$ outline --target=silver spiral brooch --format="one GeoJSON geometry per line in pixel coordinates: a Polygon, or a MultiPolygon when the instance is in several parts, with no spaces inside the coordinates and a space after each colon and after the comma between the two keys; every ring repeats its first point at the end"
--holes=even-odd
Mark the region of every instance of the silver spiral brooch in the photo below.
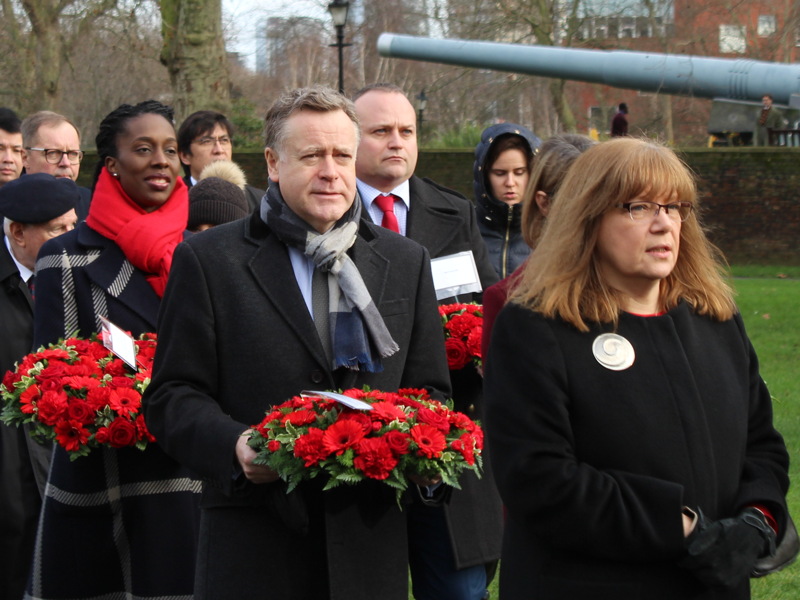
{"type": "Polygon", "coordinates": [[[610,333],[606,333],[598,336],[594,341],[592,347],[593,354],[595,358],[601,365],[610,370],[619,371],[629,368],[635,362],[635,352],[631,343],[625,338],[617,334],[610,333]]]}

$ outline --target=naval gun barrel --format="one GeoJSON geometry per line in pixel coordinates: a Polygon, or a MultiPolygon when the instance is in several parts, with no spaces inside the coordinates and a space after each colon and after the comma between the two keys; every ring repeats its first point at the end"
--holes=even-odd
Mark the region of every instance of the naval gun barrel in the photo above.
{"type": "Polygon", "coordinates": [[[722,98],[758,101],[766,94],[771,95],[776,103],[789,105],[792,94],[800,94],[800,65],[741,59],[731,59],[612,50],[595,50],[463,40],[446,40],[388,33],[382,33],[377,42],[378,52],[383,56],[510,72],[608,85],[613,87],[704,98],[722,98]]]}

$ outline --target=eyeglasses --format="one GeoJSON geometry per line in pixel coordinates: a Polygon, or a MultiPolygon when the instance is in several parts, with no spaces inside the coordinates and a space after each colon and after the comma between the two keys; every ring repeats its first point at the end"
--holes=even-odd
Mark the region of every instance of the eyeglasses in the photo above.
{"type": "Polygon", "coordinates": [[[618,204],[617,207],[627,210],[630,216],[633,221],[641,221],[654,219],[659,215],[662,208],[664,209],[668,217],[675,221],[686,221],[693,212],[694,206],[689,202],[681,202],[666,204],[661,204],[649,201],[636,201],[632,202],[618,204]]]}
{"type": "Polygon", "coordinates": [[[203,147],[209,147],[214,145],[217,143],[224,147],[231,145],[231,141],[230,137],[226,136],[221,136],[217,137],[211,136],[205,136],[195,140],[195,143],[203,147]]]}
{"type": "Polygon", "coordinates": [[[51,164],[58,164],[62,161],[63,155],[67,156],[70,164],[79,164],[81,161],[84,155],[83,151],[77,150],[69,150],[65,151],[56,149],[47,149],[43,148],[25,147],[26,150],[38,151],[43,152],[47,162],[51,164]]]}

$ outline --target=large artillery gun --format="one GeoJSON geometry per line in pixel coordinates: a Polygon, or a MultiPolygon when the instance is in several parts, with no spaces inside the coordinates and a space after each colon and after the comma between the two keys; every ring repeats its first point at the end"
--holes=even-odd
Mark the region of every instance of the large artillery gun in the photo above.
{"type": "Polygon", "coordinates": [[[772,95],[776,106],[782,109],[790,124],[794,125],[800,115],[800,64],[777,63],[747,59],[730,59],[619,50],[596,50],[464,40],[445,40],[383,32],[376,43],[381,56],[408,59],[467,67],[488,69],[608,85],[619,88],[711,99],[721,102],[721,106],[713,105],[709,133],[725,132],[752,133],[755,129],[759,103],[765,94],[772,95]],[[728,120],[724,116],[732,111],[738,118],[728,120]]]}

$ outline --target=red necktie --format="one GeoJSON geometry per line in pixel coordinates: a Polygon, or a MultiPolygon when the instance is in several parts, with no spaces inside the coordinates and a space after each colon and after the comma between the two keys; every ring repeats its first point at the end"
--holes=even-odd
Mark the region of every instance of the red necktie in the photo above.
{"type": "Polygon", "coordinates": [[[384,194],[376,197],[374,201],[384,214],[381,226],[395,232],[399,234],[399,225],[394,210],[394,204],[396,197],[391,194],[384,194]]]}

